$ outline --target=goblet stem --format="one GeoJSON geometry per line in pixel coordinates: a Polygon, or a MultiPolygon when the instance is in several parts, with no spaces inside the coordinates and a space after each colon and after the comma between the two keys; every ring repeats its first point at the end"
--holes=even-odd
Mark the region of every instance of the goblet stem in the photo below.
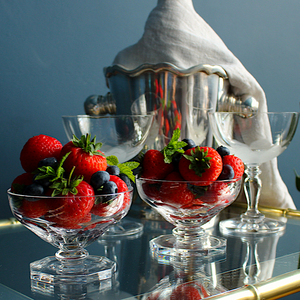
{"type": "Polygon", "coordinates": [[[55,255],[56,259],[60,261],[61,263],[59,266],[59,273],[68,274],[72,274],[79,271],[83,271],[84,267],[83,261],[89,256],[89,254],[87,250],[79,248],[76,248],[72,250],[68,250],[62,249],[58,250],[55,255]]]}
{"type": "Polygon", "coordinates": [[[260,222],[264,219],[264,215],[258,211],[258,207],[259,199],[261,191],[262,183],[260,177],[261,171],[259,165],[248,165],[245,171],[246,177],[244,183],[244,188],[248,207],[246,212],[241,216],[243,222],[256,223],[260,222]]]}
{"type": "Polygon", "coordinates": [[[183,244],[191,245],[191,243],[198,243],[207,237],[204,230],[200,227],[202,226],[197,226],[189,227],[191,226],[183,227],[177,226],[179,227],[174,228],[172,232],[178,242],[178,243],[183,244]]]}
{"type": "Polygon", "coordinates": [[[245,194],[247,202],[248,207],[246,212],[241,215],[240,217],[221,221],[219,225],[222,233],[226,235],[232,235],[247,234],[251,235],[253,234],[260,235],[260,234],[264,235],[284,230],[285,227],[285,223],[280,221],[265,217],[258,209],[258,205],[259,201],[262,184],[261,180],[259,176],[261,172],[259,165],[255,164],[251,164],[253,165],[248,165],[245,171],[246,175],[244,186],[245,194]]]}
{"type": "Polygon", "coordinates": [[[244,284],[253,284],[258,282],[261,271],[260,263],[259,261],[257,247],[258,249],[258,244],[260,240],[256,240],[244,239],[247,244],[247,251],[245,261],[243,265],[243,271],[245,275],[244,284]]]}

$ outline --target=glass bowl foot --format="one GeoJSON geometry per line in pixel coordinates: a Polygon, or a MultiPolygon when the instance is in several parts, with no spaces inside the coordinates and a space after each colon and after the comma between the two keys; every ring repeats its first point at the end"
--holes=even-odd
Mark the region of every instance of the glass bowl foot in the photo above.
{"type": "Polygon", "coordinates": [[[93,282],[98,281],[110,279],[116,271],[116,263],[107,258],[99,256],[94,256],[90,255],[84,259],[79,262],[62,263],[54,256],[47,257],[37,261],[30,263],[30,272],[31,280],[42,283],[52,284],[52,285],[64,283],[71,283],[84,284],[93,282]]]}
{"type": "Polygon", "coordinates": [[[196,241],[190,241],[182,242],[172,234],[167,235],[162,235],[151,240],[150,243],[150,250],[153,257],[157,259],[161,263],[167,264],[179,258],[186,259],[194,258],[213,261],[219,260],[224,258],[226,254],[226,239],[209,235],[202,237],[196,241]]]}
{"type": "Polygon", "coordinates": [[[259,222],[250,222],[244,221],[239,217],[235,218],[221,221],[219,224],[220,231],[223,235],[228,236],[228,235],[233,236],[257,235],[266,235],[278,232],[285,230],[286,224],[281,221],[269,218],[264,218],[259,222]]]}
{"type": "Polygon", "coordinates": [[[109,227],[108,229],[102,237],[103,239],[114,238],[132,235],[136,235],[143,231],[143,224],[137,222],[124,219],[119,222],[109,227]]]}

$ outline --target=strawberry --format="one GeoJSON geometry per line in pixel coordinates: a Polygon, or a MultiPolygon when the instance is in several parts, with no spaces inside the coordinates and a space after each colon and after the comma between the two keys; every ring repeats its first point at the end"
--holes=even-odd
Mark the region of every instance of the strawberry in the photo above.
{"type": "Polygon", "coordinates": [[[206,290],[203,285],[197,282],[195,283],[198,287],[199,289],[200,287],[200,291],[204,299],[205,298],[206,298],[210,296],[208,292],[206,290]]]}
{"type": "Polygon", "coordinates": [[[164,159],[164,155],[160,151],[153,149],[151,149],[146,152],[143,159],[143,171],[142,176],[143,178],[154,179],[164,179],[167,175],[173,171],[174,167],[173,165],[169,163],[165,163],[164,159]]]}
{"type": "MultiPolygon", "coordinates": [[[[115,182],[118,188],[118,193],[120,193],[128,191],[128,188],[126,184],[122,179],[115,175],[110,175],[110,181],[111,181],[115,182]]],[[[130,193],[125,193],[123,202],[122,209],[124,209],[129,205],[131,200],[129,194],[130,193]]]]}
{"type": "Polygon", "coordinates": [[[170,300],[197,300],[202,299],[202,298],[197,288],[193,285],[185,283],[178,286],[173,290],[171,296],[170,295],[170,300]]]}
{"type": "Polygon", "coordinates": [[[223,203],[229,203],[231,196],[230,190],[228,184],[225,182],[221,182],[217,181],[219,182],[215,182],[208,186],[205,196],[203,197],[203,201],[206,203],[210,204],[223,203]]]}
{"type": "Polygon", "coordinates": [[[172,137],[169,143],[160,151],[152,149],[147,151],[144,156],[142,164],[143,171],[141,177],[151,179],[163,179],[170,173],[174,170],[174,166],[172,162],[173,158],[180,153],[184,153],[183,147],[187,145],[184,141],[178,141],[180,134],[180,130],[176,129],[173,133],[172,137]]]}
{"type": "MultiPolygon", "coordinates": [[[[82,228],[81,225],[82,224],[90,222],[92,218],[91,213],[88,213],[87,215],[82,218],[78,219],[60,219],[57,224],[61,227],[65,229],[80,229],[82,228]]],[[[92,224],[84,228],[84,230],[86,230],[91,229],[95,227],[95,224],[92,224]]]]}
{"type": "MultiPolygon", "coordinates": [[[[18,209],[19,212],[26,217],[31,218],[38,218],[46,214],[48,210],[48,207],[47,202],[45,199],[41,199],[32,197],[33,198],[23,198],[22,201],[18,201],[18,203],[14,203],[14,204],[18,209]]],[[[11,188],[11,192],[19,194],[23,194],[27,187],[31,185],[32,185],[33,181],[34,175],[30,173],[23,173],[15,178],[12,183],[11,188]]]]}
{"type": "Polygon", "coordinates": [[[94,204],[94,190],[90,184],[80,179],[71,181],[66,182],[65,180],[53,184],[52,187],[55,187],[52,194],[60,197],[54,197],[51,199],[50,208],[48,214],[44,217],[49,221],[55,222],[58,226],[62,227],[71,228],[76,228],[80,222],[81,223],[90,212],[94,204]]]}
{"type": "Polygon", "coordinates": [[[26,172],[33,172],[38,166],[39,161],[45,158],[50,157],[54,157],[58,159],[62,148],[62,144],[56,139],[52,137],[45,135],[38,135],[31,138],[26,142],[21,151],[20,156],[21,165],[26,172]]]}
{"type": "Polygon", "coordinates": [[[82,136],[80,140],[74,135],[73,140],[64,145],[61,151],[61,158],[65,155],[70,152],[70,154],[64,163],[64,167],[67,172],[71,172],[74,166],[76,167],[74,171],[74,175],[83,176],[85,181],[90,182],[90,179],[93,174],[98,171],[105,171],[107,167],[107,163],[106,159],[104,155],[100,150],[102,143],[97,143],[94,137],[91,141],[88,133],[86,136],[82,136]]]}
{"type": "Polygon", "coordinates": [[[16,177],[13,181],[11,185],[11,191],[18,194],[22,194],[25,187],[33,183],[33,174],[29,173],[24,173],[16,177]]]}
{"type": "Polygon", "coordinates": [[[176,171],[171,173],[164,179],[167,180],[163,182],[159,193],[160,198],[164,203],[172,205],[174,207],[181,207],[186,205],[192,202],[194,198],[194,194],[189,190],[187,182],[185,182],[181,175],[177,172],[176,171]]]}
{"type": "Polygon", "coordinates": [[[44,216],[48,211],[49,210],[48,201],[45,199],[32,198],[32,200],[28,198],[24,198],[20,207],[19,210],[23,216],[30,218],[38,218],[44,216]]]}
{"type": "Polygon", "coordinates": [[[229,165],[233,168],[234,174],[234,178],[238,178],[242,176],[244,172],[244,164],[242,160],[238,157],[234,155],[228,155],[224,156],[222,160],[223,160],[223,165],[229,165]]]}
{"type": "Polygon", "coordinates": [[[216,180],[219,176],[222,170],[223,165],[221,156],[219,154],[216,150],[210,147],[197,147],[199,146],[186,150],[179,162],[179,169],[180,173],[185,180],[190,181],[202,181],[196,184],[198,185],[205,186],[216,180]]]}
{"type": "Polygon", "coordinates": [[[146,299],[147,300],[159,300],[159,299],[161,292],[156,291],[156,292],[151,293],[146,299]]]}

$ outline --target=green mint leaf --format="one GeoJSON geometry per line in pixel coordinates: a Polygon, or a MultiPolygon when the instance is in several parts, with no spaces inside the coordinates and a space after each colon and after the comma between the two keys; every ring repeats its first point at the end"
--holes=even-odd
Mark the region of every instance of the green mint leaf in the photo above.
{"type": "Polygon", "coordinates": [[[164,156],[164,162],[167,163],[171,163],[172,161],[173,156],[177,153],[184,153],[184,151],[185,150],[181,149],[187,145],[187,143],[178,140],[180,137],[180,129],[178,128],[174,130],[173,133],[172,137],[169,143],[163,148],[162,152],[164,156]]]}
{"type": "Polygon", "coordinates": [[[120,170],[120,173],[122,173],[126,175],[131,181],[135,182],[135,177],[132,171],[133,170],[137,168],[140,164],[137,162],[126,162],[124,163],[118,165],[118,166],[120,170]]]}
{"type": "Polygon", "coordinates": [[[181,133],[179,128],[178,128],[174,130],[171,138],[170,143],[172,143],[178,141],[180,137],[180,133],[181,133]]]}
{"type": "Polygon", "coordinates": [[[120,169],[120,173],[121,173],[125,174],[128,178],[134,182],[135,182],[135,177],[131,169],[128,167],[124,165],[119,167],[120,169]]]}
{"type": "Polygon", "coordinates": [[[118,165],[120,169],[120,165],[122,168],[122,166],[126,166],[132,170],[137,169],[135,168],[139,167],[140,163],[135,161],[127,161],[129,162],[125,162],[123,163],[118,165]]]}
{"type": "Polygon", "coordinates": [[[119,163],[119,161],[117,157],[113,155],[106,157],[107,163],[107,164],[112,166],[113,165],[118,165],[119,163]]]}

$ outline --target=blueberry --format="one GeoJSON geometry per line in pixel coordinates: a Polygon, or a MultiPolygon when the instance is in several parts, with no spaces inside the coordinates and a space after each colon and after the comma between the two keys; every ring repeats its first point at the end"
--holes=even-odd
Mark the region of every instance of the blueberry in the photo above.
{"type": "Polygon", "coordinates": [[[94,189],[96,191],[107,182],[110,180],[110,176],[108,172],[104,171],[97,171],[91,176],[90,183],[91,185],[94,189]]]}
{"type": "Polygon", "coordinates": [[[108,166],[106,170],[110,175],[116,175],[116,176],[120,175],[120,170],[118,166],[112,165],[114,166],[108,166]]]}
{"type": "Polygon", "coordinates": [[[122,173],[118,176],[126,183],[126,184],[129,189],[132,185],[131,184],[131,182],[127,175],[126,175],[122,173]]]}
{"type": "Polygon", "coordinates": [[[38,167],[39,168],[45,166],[50,166],[54,168],[57,163],[57,159],[54,157],[49,157],[45,158],[40,161],[39,160],[38,167]]]}
{"type": "MultiPolygon", "coordinates": [[[[103,195],[110,194],[114,194],[118,192],[118,188],[115,182],[111,181],[105,182],[102,188],[101,193],[103,195]]],[[[113,197],[113,195],[110,195],[105,197],[104,202],[111,200],[113,197]]]]}
{"type": "Polygon", "coordinates": [[[225,164],[224,163],[223,168],[221,174],[220,174],[218,179],[221,180],[226,180],[233,179],[235,174],[234,175],[234,171],[232,167],[232,166],[225,164]]]}
{"type": "Polygon", "coordinates": [[[184,147],[183,148],[184,152],[185,151],[192,148],[196,146],[195,142],[191,139],[186,139],[188,138],[181,140],[186,143],[188,144],[184,147]]]}
{"type": "Polygon", "coordinates": [[[225,155],[230,155],[230,151],[227,147],[223,146],[219,146],[216,150],[220,155],[222,157],[227,156],[225,155]]]}
{"type": "Polygon", "coordinates": [[[25,187],[24,192],[23,190],[24,195],[39,196],[43,195],[44,193],[44,189],[42,185],[35,183],[33,183],[25,187]]]}

